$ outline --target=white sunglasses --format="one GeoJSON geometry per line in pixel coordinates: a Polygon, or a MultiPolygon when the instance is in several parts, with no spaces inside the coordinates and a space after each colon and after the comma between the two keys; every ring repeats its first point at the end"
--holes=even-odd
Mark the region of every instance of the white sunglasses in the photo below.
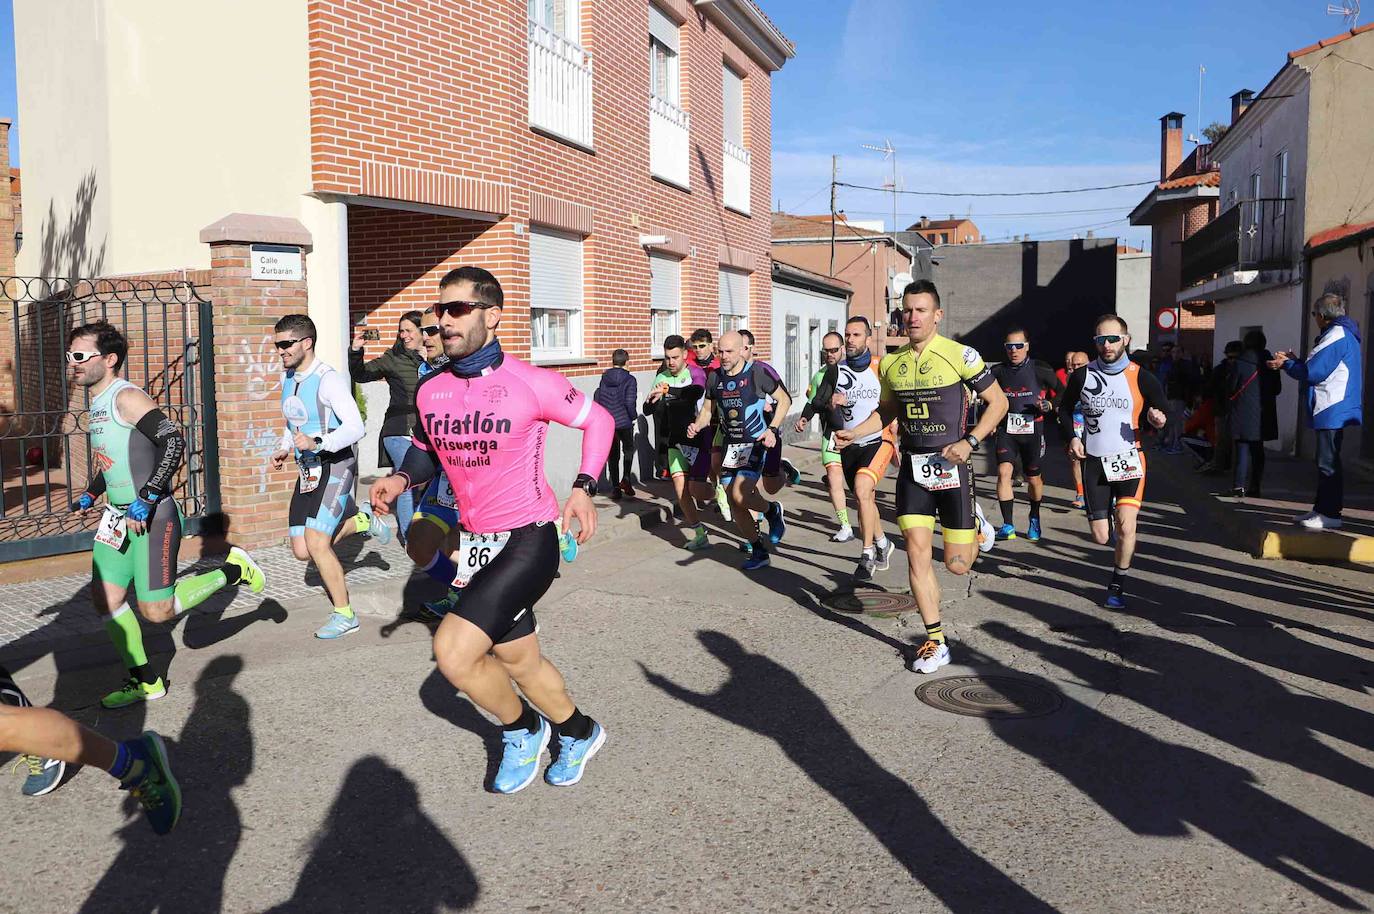
{"type": "Polygon", "coordinates": [[[66,356],[68,363],[79,364],[102,356],[98,351],[67,351],[66,356]]]}

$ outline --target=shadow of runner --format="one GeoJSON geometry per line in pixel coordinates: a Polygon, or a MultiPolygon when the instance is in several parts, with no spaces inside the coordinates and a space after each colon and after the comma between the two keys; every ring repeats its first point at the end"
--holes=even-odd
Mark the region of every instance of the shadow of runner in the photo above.
{"type": "Polygon", "coordinates": [[[747,652],[734,638],[716,631],[699,631],[697,637],[708,650],[731,670],[730,678],[714,695],[694,692],[640,666],[647,681],[678,700],[774,740],[811,779],[840,802],[882,843],[892,857],[954,912],[1047,912],[1055,910],[956,839],[912,786],[878,765],[833,716],[822,700],[791,671],[761,654],[747,652]]]}
{"type": "MultiPolygon", "coordinates": [[[[1162,741],[1065,695],[1061,714],[1079,722],[1071,739],[1047,740],[1042,733],[1013,721],[988,720],[989,729],[1007,744],[1058,774],[1137,835],[1189,838],[1190,825],[1331,903],[1349,910],[1366,910],[1358,902],[1323,879],[1374,892],[1374,849],[1265,793],[1248,770],[1192,748],[1162,741]]],[[[1068,655],[1074,652],[998,623],[988,623],[983,630],[1009,644],[1034,653],[1080,676],[1093,659],[1084,653],[1081,663],[1068,655]]],[[[1121,670],[1123,696],[1133,701],[1144,701],[1135,671],[1121,670]]],[[[1203,693],[1175,683],[1167,687],[1185,691],[1185,698],[1194,700],[1203,693]]],[[[1213,734],[1219,739],[1235,738],[1236,734],[1213,734]]]]}
{"type": "Polygon", "coordinates": [[[476,707],[467,696],[462,694],[435,667],[419,689],[419,696],[424,707],[433,714],[461,729],[471,732],[481,740],[486,751],[487,763],[483,785],[489,791],[499,768],[504,748],[499,724],[486,718],[476,707]]]}
{"type": "Polygon", "coordinates": [[[214,658],[196,681],[196,702],[176,744],[168,740],[171,764],[183,794],[183,816],[170,836],[156,837],[131,797],[125,807],[134,818],[119,832],[125,846],[83,904],[81,914],[150,914],[155,911],[191,914],[222,911],[224,879],[244,830],[231,790],[245,783],[253,768],[254,750],[248,703],[232,688],[234,678],[244,669],[241,657],[233,655],[214,658]]]}
{"type": "Polygon", "coordinates": [[[313,842],[310,855],[291,898],[266,914],[314,914],[321,911],[368,911],[439,912],[471,907],[479,895],[479,881],[461,853],[423,812],[414,783],[379,757],[367,756],[354,763],[313,842]]]}

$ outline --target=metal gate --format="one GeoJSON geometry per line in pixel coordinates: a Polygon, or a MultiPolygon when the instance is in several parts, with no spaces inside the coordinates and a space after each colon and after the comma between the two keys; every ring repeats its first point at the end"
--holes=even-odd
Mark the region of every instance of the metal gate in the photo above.
{"type": "Polygon", "coordinates": [[[187,441],[187,457],[177,476],[174,494],[187,520],[186,533],[198,533],[211,519],[218,520],[219,502],[211,305],[190,282],[107,279],[7,278],[0,296],[0,562],[80,551],[90,547],[97,518],[72,513],[71,504],[85,488],[94,471],[87,433],[90,399],[88,391],[72,382],[66,364],[67,337],[73,328],[99,320],[109,321],[125,335],[130,349],[121,376],[145,390],[182,429],[187,441]]]}

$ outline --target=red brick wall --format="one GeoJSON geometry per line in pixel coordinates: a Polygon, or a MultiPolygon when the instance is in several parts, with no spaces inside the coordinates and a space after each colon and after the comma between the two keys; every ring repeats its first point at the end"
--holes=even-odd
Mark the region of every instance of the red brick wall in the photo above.
{"type": "MultiPolygon", "coordinates": [[[[316,189],[363,193],[368,161],[417,168],[509,187],[509,216],[480,234],[450,262],[485,265],[502,280],[507,302],[502,337],[515,352],[528,351],[528,235],[516,235],[514,225],[528,223],[535,190],[593,209],[592,231],[585,241],[583,352],[603,364],[567,370],[570,375],[601,371],[617,346],[632,352],[631,370],[650,369],[648,258],[638,243],[640,233],[681,232],[694,250],[683,267],[682,328],[718,326],[718,252],[724,244],[753,256],[750,323],[765,351],[771,338],[771,288],[767,262],[771,181],[771,91],[769,74],[727,43],[723,35],[685,3],[674,4],[687,16],[681,32],[682,102],[691,115],[690,194],[651,179],[649,169],[647,7],[643,0],[583,0],[582,43],[594,56],[594,154],[536,133],[528,127],[525,2],[485,0],[454,7],[425,6],[419,9],[384,0],[316,0],[310,4],[313,175],[316,189]],[[751,219],[723,208],[722,64],[727,54],[746,79],[746,142],[752,153],[751,219]]],[[[379,298],[386,285],[351,291],[350,309],[363,310],[383,303],[398,314],[406,301],[433,301],[438,268],[415,262],[411,285],[379,298]]],[[[467,192],[436,182],[394,194],[422,202],[446,202],[433,195],[467,192]]],[[[440,249],[471,228],[457,219],[453,227],[430,223],[440,249]]],[[[360,220],[365,235],[385,218],[364,212],[360,220]]],[[[350,263],[352,282],[362,281],[362,268],[350,263]]],[[[376,265],[377,260],[363,253],[363,264],[376,265]]]]}

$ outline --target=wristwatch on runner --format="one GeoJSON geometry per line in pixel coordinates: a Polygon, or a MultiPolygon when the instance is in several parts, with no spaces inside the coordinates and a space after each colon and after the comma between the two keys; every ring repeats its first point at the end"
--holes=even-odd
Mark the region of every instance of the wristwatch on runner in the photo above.
{"type": "Polygon", "coordinates": [[[315,450],[318,450],[322,448],[322,444],[323,442],[321,437],[315,436],[313,440],[316,446],[315,450]]]}
{"type": "Polygon", "coordinates": [[[586,492],[589,496],[596,496],[598,491],[596,480],[588,474],[579,474],[575,479],[573,483],[573,488],[579,488],[586,492]]]}
{"type": "Polygon", "coordinates": [[[964,437],[963,441],[967,443],[975,453],[979,450],[980,441],[974,434],[970,434],[964,437]]]}

